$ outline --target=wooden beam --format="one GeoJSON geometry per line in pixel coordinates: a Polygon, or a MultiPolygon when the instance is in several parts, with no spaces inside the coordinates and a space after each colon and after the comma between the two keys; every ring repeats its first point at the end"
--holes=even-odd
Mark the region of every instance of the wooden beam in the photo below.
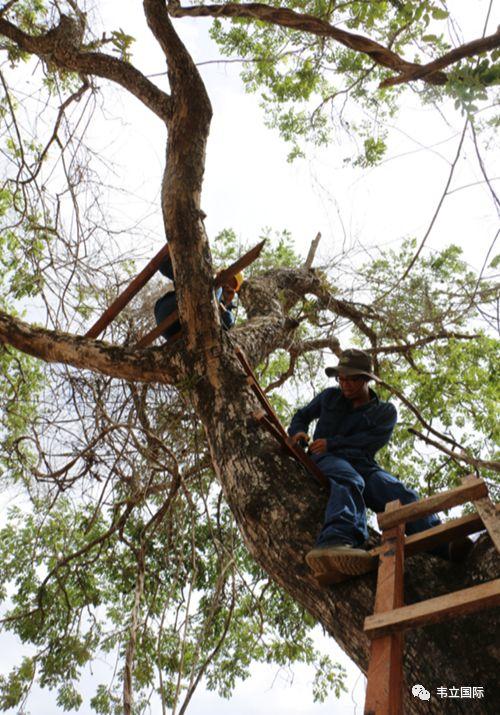
{"type": "Polygon", "coordinates": [[[254,373],[244,353],[240,348],[236,348],[235,353],[243,368],[247,375],[247,382],[262,406],[265,414],[261,417],[261,421],[282,445],[296,460],[300,462],[313,477],[325,487],[329,488],[329,480],[316,464],[305,452],[299,445],[293,445],[291,439],[281,423],[265,393],[260,386],[254,373]]]}
{"type": "MultiPolygon", "coordinates": [[[[228,280],[253,262],[259,255],[264,245],[266,240],[264,239],[227,268],[219,272],[214,279],[214,287],[217,288],[223,285],[228,280]]],[[[143,348],[148,346],[166,330],[174,322],[180,318],[177,310],[165,319],[163,322],[157,326],[148,333],[136,344],[135,348],[143,348]]],[[[180,337],[179,332],[168,340],[172,342],[180,337]]]]}
{"type": "MultiPolygon", "coordinates": [[[[165,319],[136,343],[135,348],[143,348],[148,346],[168,328],[174,323],[179,320],[179,314],[177,308],[171,313],[165,319]]],[[[176,338],[179,337],[179,333],[172,337],[176,338]]]]}
{"type": "MultiPolygon", "coordinates": [[[[371,643],[366,695],[364,715],[400,715],[402,710],[403,658],[403,633],[399,632],[375,639],[371,643]]],[[[375,614],[392,612],[396,608],[403,606],[404,538],[404,523],[383,532],[382,547],[379,562],[374,610],[375,614]]],[[[386,513],[390,513],[401,506],[399,499],[386,505],[386,513]]]]}
{"type": "Polygon", "coordinates": [[[485,583],[448,594],[396,609],[391,612],[369,616],[365,620],[364,629],[370,638],[378,638],[404,629],[424,626],[500,605],[500,578],[485,583]]]}
{"type": "Polygon", "coordinates": [[[266,241],[265,239],[248,251],[235,262],[225,269],[221,270],[215,277],[215,289],[223,285],[231,278],[255,261],[259,256],[266,241]]]}
{"type": "MultiPolygon", "coordinates": [[[[252,373],[247,376],[247,383],[263,407],[266,414],[269,419],[274,425],[279,433],[283,441],[288,441],[288,434],[281,423],[278,417],[275,413],[267,397],[258,383],[254,374],[252,373]]],[[[241,362],[241,352],[237,347],[236,352],[238,358],[241,362]]]]}
{"type": "Polygon", "coordinates": [[[96,339],[114,319],[146,284],[158,269],[162,262],[169,254],[169,247],[166,243],[161,249],[137,276],[131,282],[128,286],[115,300],[87,332],[86,337],[92,338],[96,339]]]}
{"type": "Polygon", "coordinates": [[[395,512],[387,513],[382,513],[376,516],[379,526],[382,530],[393,527],[400,523],[412,521],[460,504],[487,496],[488,492],[484,480],[478,479],[472,484],[466,484],[451,490],[433,495],[433,496],[403,506],[395,512]]]}
{"type": "MultiPolygon", "coordinates": [[[[479,514],[475,513],[460,517],[418,533],[406,537],[404,542],[405,552],[405,556],[411,556],[420,552],[429,550],[444,543],[484,530],[485,526],[479,514]]],[[[378,546],[370,550],[370,555],[379,556],[382,550],[382,546],[378,546]]],[[[500,503],[495,507],[497,518],[500,517],[500,503]]]]}
{"type": "Polygon", "coordinates": [[[266,410],[256,412],[252,415],[256,421],[268,430],[288,453],[304,466],[307,471],[324,487],[329,488],[330,484],[326,476],[306,453],[298,446],[292,445],[288,438],[283,436],[281,432],[277,427],[274,420],[270,419],[269,415],[266,410]]]}
{"type": "Polygon", "coordinates": [[[473,502],[490,537],[498,552],[500,553],[500,510],[498,505],[493,504],[489,497],[484,497],[473,502]]]}
{"type": "MultiPolygon", "coordinates": [[[[473,501],[475,507],[490,537],[498,552],[500,552],[500,513],[498,509],[499,505],[495,506],[488,496],[481,498],[473,501]]],[[[463,479],[463,484],[472,484],[478,481],[476,475],[469,475],[463,479]]]]}

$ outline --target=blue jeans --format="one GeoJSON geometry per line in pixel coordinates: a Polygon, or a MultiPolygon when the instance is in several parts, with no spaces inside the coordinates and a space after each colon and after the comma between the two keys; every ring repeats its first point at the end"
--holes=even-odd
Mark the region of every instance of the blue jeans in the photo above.
{"type": "MultiPolygon", "coordinates": [[[[311,456],[323,473],[328,477],[330,484],[330,494],[326,509],[324,523],[316,542],[317,546],[341,543],[351,544],[356,547],[362,546],[368,537],[366,521],[366,507],[376,512],[383,512],[388,502],[399,499],[403,505],[417,501],[419,497],[416,491],[408,488],[393,476],[379,467],[375,462],[367,458],[347,458],[328,453],[311,456]]],[[[407,523],[405,529],[407,535],[423,531],[440,523],[438,517],[432,515],[407,523]]],[[[431,552],[444,557],[448,556],[446,548],[438,547],[431,552]]]]}

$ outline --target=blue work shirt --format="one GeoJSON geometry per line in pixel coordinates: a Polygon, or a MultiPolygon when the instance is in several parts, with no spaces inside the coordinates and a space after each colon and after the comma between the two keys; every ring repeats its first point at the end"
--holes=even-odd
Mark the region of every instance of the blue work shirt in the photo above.
{"type": "Polygon", "coordinates": [[[288,432],[290,436],[302,431],[307,433],[309,425],[313,420],[318,419],[313,435],[313,439],[327,439],[327,451],[351,458],[367,457],[373,459],[376,452],[388,443],[397,420],[397,409],[390,403],[380,401],[375,392],[370,389],[370,401],[358,407],[353,407],[351,401],[344,397],[339,388],[328,388],[315,397],[309,404],[297,411],[292,419],[288,432]]]}

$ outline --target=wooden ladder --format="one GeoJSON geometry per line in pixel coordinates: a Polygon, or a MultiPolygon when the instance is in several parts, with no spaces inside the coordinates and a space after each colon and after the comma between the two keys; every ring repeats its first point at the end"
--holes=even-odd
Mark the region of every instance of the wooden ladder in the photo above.
{"type": "MultiPolygon", "coordinates": [[[[86,333],[86,337],[96,339],[148,282],[160,267],[164,259],[169,256],[169,247],[166,243],[153,258],[106,310],[102,315],[86,333]]],[[[214,278],[214,289],[218,288],[257,259],[265,243],[265,239],[243,255],[236,261],[228,267],[220,271],[214,278]]],[[[179,319],[177,308],[157,326],[139,340],[135,347],[140,348],[147,347],[169,327],[179,319]]],[[[176,335],[172,336],[171,341],[179,338],[182,334],[180,330],[176,335]]]]}
{"type": "Polygon", "coordinates": [[[294,445],[280,421],[265,393],[260,386],[254,373],[244,353],[240,348],[236,348],[235,351],[236,356],[247,375],[247,383],[257,399],[260,403],[263,409],[253,413],[253,417],[259,425],[266,429],[280,444],[282,448],[298,461],[315,480],[323,487],[328,488],[329,482],[326,476],[299,445],[294,445]]]}
{"type": "Polygon", "coordinates": [[[379,558],[374,614],[365,619],[364,630],[372,640],[371,644],[364,715],[401,715],[403,711],[403,633],[405,629],[419,627],[500,605],[500,578],[482,584],[410,605],[404,606],[403,589],[404,557],[432,548],[486,528],[496,548],[500,553],[500,504],[495,506],[489,498],[486,482],[473,476],[467,476],[459,487],[404,506],[398,500],[388,504],[384,513],[378,515],[378,524],[382,531],[381,545],[371,552],[379,558]],[[405,523],[469,501],[475,505],[476,513],[458,518],[411,536],[404,537],[405,523]]]}

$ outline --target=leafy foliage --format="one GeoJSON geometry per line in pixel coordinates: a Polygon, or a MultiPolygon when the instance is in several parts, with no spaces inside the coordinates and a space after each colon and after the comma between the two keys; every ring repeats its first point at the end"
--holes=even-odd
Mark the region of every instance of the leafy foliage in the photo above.
{"type": "MultiPolygon", "coordinates": [[[[0,592],[5,607],[4,624],[32,653],[0,678],[0,709],[22,707],[34,683],[55,690],[59,709],[76,710],[83,701],[79,683],[84,669],[96,659],[114,659],[118,664],[117,678],[97,685],[90,704],[98,714],[121,713],[126,666],[132,664],[136,712],[145,710],[153,693],[169,709],[187,704],[199,682],[228,698],[238,680],[247,678],[252,661],[288,666],[304,661],[315,669],[313,696],[317,701],[343,689],[344,669],[316,649],[311,636],[314,620],[272,582],[249,557],[213,472],[203,432],[190,404],[190,385],[144,387],[60,367],[42,367],[31,358],[3,346],[0,350],[0,471],[7,494],[23,485],[26,503],[10,509],[0,532],[0,592]]],[[[416,406],[423,418],[478,459],[494,459],[496,387],[493,378],[498,359],[498,342],[491,337],[491,315],[498,291],[492,280],[477,276],[464,264],[457,246],[419,259],[405,282],[398,281],[416,248],[409,240],[397,251],[386,252],[366,266],[356,266],[355,284],[347,286],[342,261],[320,275],[323,295],[302,295],[288,316],[299,323],[290,351],[276,350],[258,369],[259,381],[271,391],[269,396],[284,423],[309,391],[319,389],[324,356],[321,349],[307,350],[308,340],[329,341],[336,335],[375,350],[384,378],[416,406]],[[363,319],[357,322],[333,305],[341,299],[363,319]]],[[[52,326],[79,330],[99,306],[107,305],[134,271],[134,264],[107,250],[113,231],[98,203],[104,187],[88,166],[78,125],[88,125],[85,112],[63,122],[57,138],[28,132],[23,96],[11,90],[2,98],[3,156],[10,172],[0,191],[0,309],[17,315],[31,300],[52,326]],[[55,181],[52,195],[44,183],[55,181]]],[[[250,91],[259,92],[268,122],[292,144],[291,156],[300,156],[306,138],[322,146],[339,128],[357,134],[364,148],[351,163],[366,168],[382,160],[385,150],[384,120],[396,113],[399,91],[377,89],[388,73],[361,54],[306,34],[238,20],[229,27],[216,19],[211,33],[224,53],[246,58],[243,80],[250,91]],[[346,93],[356,102],[354,111],[342,106],[346,93]]],[[[449,49],[444,30],[448,15],[443,3],[291,1],[285,6],[339,22],[422,61],[449,49]]],[[[441,452],[420,447],[406,428],[420,426],[413,411],[400,405],[400,427],[382,457],[384,465],[410,483],[431,492],[457,480],[465,468],[441,452]]],[[[460,110],[473,115],[499,77],[494,54],[457,65],[446,88],[425,90],[424,98],[432,102],[449,92],[460,110]]],[[[4,12],[22,29],[37,36],[57,24],[59,11],[72,12],[76,3],[19,0],[4,12]]],[[[246,273],[247,280],[280,268],[301,267],[290,233],[265,229],[260,237],[270,239],[259,260],[246,273]]],[[[140,300],[122,313],[107,333],[114,343],[132,343],[150,326],[152,293],[144,292],[140,300]]],[[[81,85],[79,75],[55,70],[49,62],[43,65],[42,93],[46,115],[55,121],[60,100],[81,85]]],[[[86,41],[88,52],[110,44],[116,58],[129,61],[133,38],[122,29],[86,41]]],[[[226,228],[213,242],[214,265],[224,266],[244,250],[235,231],[226,228]]],[[[13,68],[29,58],[8,40],[2,45],[13,68]]]]}
{"type": "MultiPolygon", "coordinates": [[[[70,710],[79,704],[78,682],[85,665],[97,657],[124,657],[129,639],[138,575],[144,573],[144,585],[140,600],[138,641],[134,664],[134,688],[139,700],[154,687],[170,709],[189,694],[203,675],[209,688],[228,698],[238,679],[247,677],[252,661],[272,662],[288,666],[301,660],[313,665],[321,660],[321,691],[324,695],[327,682],[340,688],[341,668],[320,656],[308,633],[314,622],[255,566],[242,544],[231,515],[207,466],[199,428],[178,399],[158,389],[141,396],[149,421],[148,435],[133,437],[117,427],[111,441],[103,440],[93,453],[91,473],[109,482],[105,466],[116,446],[121,453],[119,475],[99,499],[100,484],[89,481],[83,498],[61,495],[49,500],[45,489],[32,487],[38,494],[28,512],[17,507],[10,509],[7,525],[0,531],[0,582],[3,593],[12,593],[6,626],[36,649],[36,655],[0,682],[1,703],[6,707],[16,706],[25,696],[35,676],[42,687],[57,688],[59,706],[70,710]],[[174,458],[170,451],[138,451],[137,437],[151,441],[154,434],[154,444],[175,444],[175,453],[181,458],[182,484],[177,482],[174,458]],[[169,502],[165,517],[151,525],[151,514],[157,514],[169,502]],[[124,525],[116,528],[124,509],[132,509],[124,525]],[[135,496],[129,489],[130,482],[135,482],[135,496]],[[163,677],[158,684],[158,667],[163,677]]],[[[120,682],[112,687],[99,683],[91,704],[97,713],[120,712],[120,682]]],[[[77,400],[90,421],[91,404],[80,402],[86,389],[98,390],[103,402],[93,408],[107,413],[113,394],[121,393],[121,387],[110,382],[105,386],[90,381],[77,400]]],[[[76,427],[85,429],[86,421],[76,427]]]]}
{"type": "MultiPolygon", "coordinates": [[[[418,347],[381,358],[380,365],[384,379],[418,407],[423,419],[479,459],[494,460],[498,437],[495,414],[498,391],[494,368],[499,356],[499,345],[484,320],[496,303],[499,289],[495,281],[479,277],[462,261],[460,248],[452,245],[438,253],[419,258],[406,282],[397,284],[403,266],[408,265],[416,248],[415,240],[406,240],[398,252],[390,251],[361,269],[375,317],[370,326],[377,335],[402,347],[414,344],[418,347]]],[[[464,466],[425,450],[419,450],[414,438],[406,432],[408,427],[423,430],[414,413],[400,405],[400,425],[388,450],[387,463],[391,469],[416,486],[423,485],[431,492],[457,482],[464,473],[464,466]]]]}
{"type": "MultiPolygon", "coordinates": [[[[262,22],[255,22],[244,19],[223,20],[215,18],[210,33],[224,55],[231,57],[240,56],[245,62],[241,75],[248,92],[259,93],[266,125],[278,129],[283,139],[291,144],[290,160],[304,155],[304,140],[320,146],[330,141],[341,129],[362,139],[365,151],[353,160],[356,166],[371,166],[384,156],[386,148],[383,133],[384,123],[397,112],[397,102],[402,89],[383,89],[378,85],[392,73],[374,62],[370,57],[323,37],[262,22]],[[369,121],[360,118],[368,113],[369,121]]],[[[390,47],[401,56],[423,64],[452,49],[447,26],[449,14],[445,3],[428,0],[419,3],[372,0],[359,2],[335,3],[318,0],[305,1],[289,0],[285,3],[267,3],[303,14],[309,14],[390,47]]],[[[423,94],[436,99],[446,94],[453,97],[457,107],[469,113],[477,111],[477,103],[488,101],[487,89],[498,82],[498,53],[493,52],[478,61],[474,58],[460,62],[452,69],[450,82],[443,89],[425,88],[423,94]]]]}

